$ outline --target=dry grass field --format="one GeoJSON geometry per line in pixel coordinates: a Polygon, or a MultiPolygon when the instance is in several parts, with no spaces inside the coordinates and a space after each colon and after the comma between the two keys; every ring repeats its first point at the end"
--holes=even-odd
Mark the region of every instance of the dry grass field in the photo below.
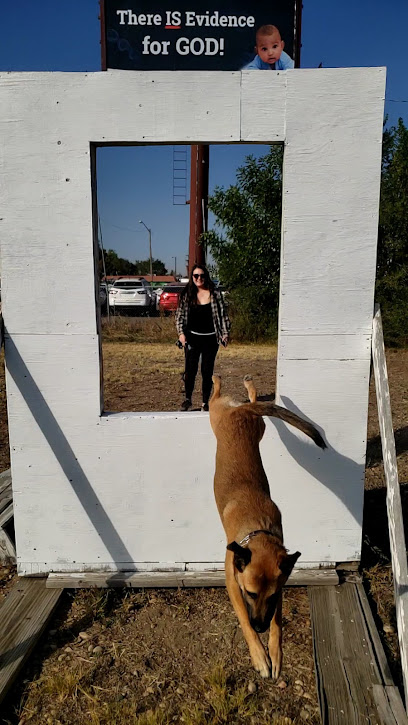
{"type": "MultiPolygon", "coordinates": [[[[89,591],[66,592],[48,630],[3,708],[0,723],[41,725],[48,724],[109,725],[131,723],[142,725],[166,725],[173,722],[195,725],[231,723],[254,725],[295,725],[320,722],[315,687],[308,601],[305,589],[286,589],[284,604],[284,666],[279,682],[261,681],[251,669],[248,653],[224,589],[201,590],[89,591]]],[[[182,398],[183,354],[175,347],[172,320],[124,321],[115,319],[106,334],[103,349],[105,410],[177,410],[182,398]]],[[[395,679],[400,683],[399,664],[385,506],[385,494],[374,390],[370,390],[363,555],[364,576],[395,679]]],[[[242,376],[252,372],[261,397],[270,398],[275,390],[276,347],[269,345],[232,345],[218,354],[217,369],[223,376],[226,390],[244,401],[242,376]]],[[[408,350],[390,350],[387,355],[401,481],[408,481],[408,350]]],[[[0,386],[0,470],[9,466],[3,369],[1,365],[0,386]]],[[[12,568],[0,569],[0,598],[6,594],[13,580],[12,568]]],[[[404,509],[408,511],[408,486],[402,486],[404,509]]],[[[202,399],[197,388],[193,403],[199,408],[202,399]]]]}

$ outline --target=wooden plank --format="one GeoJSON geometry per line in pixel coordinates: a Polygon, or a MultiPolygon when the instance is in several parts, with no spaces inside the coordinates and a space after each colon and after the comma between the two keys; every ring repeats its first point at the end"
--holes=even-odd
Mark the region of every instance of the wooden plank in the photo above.
{"type": "MultiPolygon", "coordinates": [[[[366,615],[361,606],[362,595],[357,586],[352,584],[344,584],[337,587],[315,587],[308,590],[310,602],[317,684],[323,725],[360,725],[364,723],[393,724],[397,722],[394,715],[398,708],[398,704],[392,708],[385,687],[393,687],[387,674],[385,683],[383,678],[382,657],[377,653],[382,644],[374,637],[370,619],[366,615]]],[[[396,697],[394,690],[391,697],[396,697]]]]}
{"type": "Polygon", "coordinates": [[[408,725],[408,720],[399,691],[397,687],[393,685],[394,686],[386,686],[385,689],[392,710],[398,725],[408,725]]]}
{"type": "Polygon", "coordinates": [[[363,615],[372,640],[374,649],[382,679],[385,685],[394,686],[393,680],[386,656],[380,638],[373,616],[364,588],[362,584],[356,584],[356,592],[358,596],[361,609],[363,615]]]}
{"type": "Polygon", "coordinates": [[[395,686],[389,686],[373,685],[373,696],[376,702],[381,721],[381,725],[408,725],[408,719],[405,711],[403,705],[398,688],[395,686]]]}
{"type": "Polygon", "coordinates": [[[1,513],[0,514],[0,528],[4,527],[11,519],[13,516],[13,502],[11,501],[7,507],[3,509],[1,513]]]}
{"type": "MultiPolygon", "coordinates": [[[[47,588],[116,587],[144,588],[153,587],[159,588],[164,587],[204,587],[225,586],[225,577],[223,569],[218,571],[147,572],[88,573],[71,572],[67,573],[50,573],[46,583],[47,588]]],[[[338,583],[338,573],[334,570],[320,570],[293,570],[286,586],[294,586],[333,585],[338,583]]]]}
{"type": "Polygon", "coordinates": [[[4,528],[0,527],[0,562],[8,564],[9,563],[16,564],[16,552],[14,544],[7,532],[4,528]]]}
{"type": "Polygon", "coordinates": [[[405,537],[397,464],[391,409],[387,369],[383,336],[380,308],[376,305],[373,323],[373,330],[372,351],[378,410],[385,476],[387,487],[387,510],[396,610],[398,635],[406,703],[408,699],[408,574],[405,537]]]}
{"type": "Polygon", "coordinates": [[[375,700],[380,718],[381,725],[397,725],[397,722],[393,713],[390,707],[389,701],[384,687],[380,685],[373,685],[373,696],[375,700]]]}
{"type": "Polygon", "coordinates": [[[52,614],[62,592],[62,589],[46,590],[44,579],[27,579],[18,581],[0,607],[0,702],[2,701],[13,682],[38,640],[52,614]]]}
{"type": "Polygon", "coordinates": [[[0,493],[0,513],[9,506],[10,502],[12,502],[13,497],[12,493],[11,486],[8,486],[4,491],[0,493]]]}
{"type": "Polygon", "coordinates": [[[11,469],[8,469],[0,473],[0,493],[1,493],[9,487],[11,487],[12,483],[11,473],[11,469]]]}

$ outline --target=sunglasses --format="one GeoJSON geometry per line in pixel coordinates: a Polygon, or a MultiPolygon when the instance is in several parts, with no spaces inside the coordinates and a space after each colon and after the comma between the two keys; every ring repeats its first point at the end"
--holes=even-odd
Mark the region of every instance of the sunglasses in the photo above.
{"type": "Polygon", "coordinates": [[[205,274],[193,274],[193,277],[195,280],[202,279],[204,280],[205,278],[205,274]]]}

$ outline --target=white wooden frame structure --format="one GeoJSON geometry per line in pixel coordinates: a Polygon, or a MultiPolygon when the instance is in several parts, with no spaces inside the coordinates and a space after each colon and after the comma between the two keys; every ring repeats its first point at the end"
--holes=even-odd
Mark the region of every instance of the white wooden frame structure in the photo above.
{"type": "Polygon", "coordinates": [[[383,460],[387,491],[386,499],[395,602],[399,644],[405,696],[406,710],[408,707],[408,576],[407,555],[401,498],[398,476],[398,469],[391,409],[391,404],[380,307],[376,305],[373,323],[372,355],[376,389],[377,405],[382,447],[383,460]]]}
{"type": "Polygon", "coordinates": [[[280,402],[314,421],[325,433],[330,448],[324,453],[284,424],[269,421],[261,449],[273,496],[283,511],[286,546],[303,551],[300,566],[311,568],[360,559],[368,391],[379,196],[385,72],[384,68],[299,70],[271,73],[146,73],[114,71],[99,73],[0,73],[2,294],[5,335],[8,403],[18,567],[20,574],[86,571],[201,571],[222,568],[226,543],[211,494],[215,445],[206,414],[150,413],[103,413],[99,330],[96,309],[94,246],[96,236],[93,194],[95,145],[142,143],[284,143],[284,157],[281,286],[277,391],[280,402]]]}

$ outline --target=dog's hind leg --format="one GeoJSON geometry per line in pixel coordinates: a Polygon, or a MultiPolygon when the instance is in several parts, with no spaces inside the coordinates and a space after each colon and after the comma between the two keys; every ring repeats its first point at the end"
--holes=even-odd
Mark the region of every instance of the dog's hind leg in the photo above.
{"type": "Polygon", "coordinates": [[[213,393],[211,399],[212,400],[213,400],[220,397],[221,387],[221,377],[218,375],[214,374],[212,377],[213,387],[213,393]]]}
{"type": "Polygon", "coordinates": [[[272,674],[271,672],[272,679],[276,680],[279,676],[282,664],[282,593],[281,593],[270,625],[270,629],[268,647],[270,657],[272,665],[272,674]]]}
{"type": "Polygon", "coordinates": [[[225,566],[226,585],[230,599],[238,619],[244,636],[248,645],[252,662],[255,669],[263,678],[269,678],[271,675],[271,664],[267,653],[258,635],[252,627],[250,623],[246,607],[243,600],[240,588],[235,578],[234,574],[233,555],[229,550],[226,555],[225,566]]]}
{"type": "Polygon", "coordinates": [[[251,403],[252,403],[256,402],[257,398],[257,394],[255,386],[252,379],[252,376],[248,375],[247,374],[244,378],[244,384],[247,390],[249,399],[251,403]]]}

